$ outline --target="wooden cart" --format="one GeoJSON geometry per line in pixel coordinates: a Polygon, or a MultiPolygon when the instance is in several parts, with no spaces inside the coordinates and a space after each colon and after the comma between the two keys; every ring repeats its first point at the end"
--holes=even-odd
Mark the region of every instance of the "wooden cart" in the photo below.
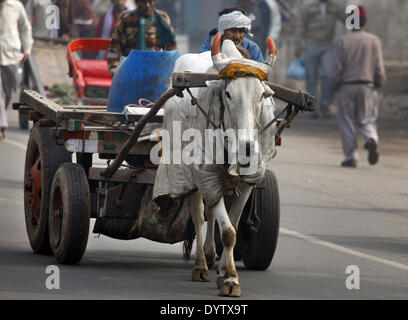
{"type": "MultiPolygon", "coordinates": [[[[144,220],[150,227],[149,232],[140,232],[138,221],[141,217],[141,203],[146,200],[145,194],[150,192],[154,183],[157,167],[150,162],[150,151],[157,142],[150,139],[150,130],[162,126],[163,114],[158,111],[170,97],[181,94],[185,88],[205,86],[205,80],[217,79],[218,75],[206,74],[175,73],[172,80],[173,88],[163,94],[151,109],[140,108],[139,114],[126,115],[106,111],[106,106],[60,106],[34,91],[24,91],[18,104],[12,107],[27,115],[33,124],[26,152],[24,179],[24,202],[27,233],[33,252],[41,254],[54,254],[59,263],[68,264],[78,263],[84,254],[87,243],[91,218],[96,220],[93,232],[103,234],[113,238],[127,240],[142,237],[161,242],[173,243],[189,239],[188,227],[189,221],[177,221],[177,211],[166,219],[162,217],[144,220]]],[[[235,258],[242,259],[248,268],[262,270],[268,268],[275,252],[279,229],[279,193],[277,181],[272,171],[267,171],[265,181],[255,188],[246,206],[241,219],[235,253],[235,258]]],[[[279,133],[287,126],[299,111],[312,111],[316,100],[311,96],[269,83],[275,92],[275,97],[288,102],[288,106],[276,118],[279,133]],[[287,117],[279,118],[285,111],[287,117]]]]}

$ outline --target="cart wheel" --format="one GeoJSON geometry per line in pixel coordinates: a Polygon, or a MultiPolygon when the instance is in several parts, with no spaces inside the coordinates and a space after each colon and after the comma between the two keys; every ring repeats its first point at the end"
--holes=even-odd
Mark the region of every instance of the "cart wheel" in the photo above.
{"type": "Polygon", "coordinates": [[[32,129],[27,146],[26,153],[24,179],[24,201],[26,228],[30,244],[34,252],[38,254],[52,254],[49,242],[48,223],[49,196],[53,178],[60,164],[64,162],[71,162],[71,154],[65,150],[63,146],[58,146],[52,136],[51,128],[42,128],[36,125],[32,129]]]}
{"type": "Polygon", "coordinates": [[[19,125],[20,129],[25,130],[29,129],[28,128],[29,123],[28,119],[28,115],[27,114],[23,114],[19,109],[18,114],[19,125]]]}
{"type": "Polygon", "coordinates": [[[277,179],[272,171],[266,169],[266,188],[262,189],[255,189],[253,196],[257,197],[256,201],[257,213],[260,220],[260,224],[256,233],[252,235],[246,230],[247,237],[243,258],[244,265],[249,269],[254,270],[266,270],[270,265],[276,249],[279,231],[280,211],[279,191],[277,179]]]}
{"type": "Polygon", "coordinates": [[[49,209],[49,235],[51,248],[58,262],[62,264],[75,264],[80,261],[85,251],[87,245],[91,215],[89,186],[86,174],[82,166],[74,163],[63,163],[56,173],[52,184],[49,209]]]}

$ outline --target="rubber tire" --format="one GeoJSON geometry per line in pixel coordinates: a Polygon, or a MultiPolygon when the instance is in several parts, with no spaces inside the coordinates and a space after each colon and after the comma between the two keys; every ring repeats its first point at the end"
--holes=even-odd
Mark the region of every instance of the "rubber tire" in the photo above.
{"type": "Polygon", "coordinates": [[[79,263],[83,256],[87,246],[90,224],[91,213],[90,192],[88,180],[84,169],[81,165],[73,163],[63,163],[56,173],[53,181],[50,195],[49,218],[49,232],[51,248],[58,263],[63,264],[74,264],[79,263]],[[60,217],[55,215],[56,209],[59,209],[60,217]]]}
{"type": "Polygon", "coordinates": [[[255,234],[251,234],[247,233],[247,237],[245,249],[243,255],[243,260],[244,264],[248,269],[255,270],[266,270],[270,265],[276,249],[279,232],[280,218],[280,204],[278,183],[276,177],[272,171],[266,169],[266,188],[260,189],[256,189],[257,203],[257,209],[258,215],[261,221],[258,230],[255,234]]]}
{"type": "Polygon", "coordinates": [[[18,111],[18,115],[19,125],[20,129],[24,130],[28,130],[29,125],[28,116],[27,114],[24,114],[20,111],[18,111]]]}
{"type": "Polygon", "coordinates": [[[24,203],[26,227],[30,245],[34,253],[50,255],[52,253],[49,242],[48,222],[49,200],[49,196],[53,178],[60,164],[66,162],[72,162],[71,154],[65,150],[63,146],[57,145],[52,136],[52,128],[41,128],[36,124],[32,128],[27,146],[26,152],[24,178],[24,203]],[[28,173],[40,156],[41,180],[41,185],[39,219],[38,223],[34,220],[33,209],[29,200],[29,191],[27,190],[29,183],[28,173]]]}

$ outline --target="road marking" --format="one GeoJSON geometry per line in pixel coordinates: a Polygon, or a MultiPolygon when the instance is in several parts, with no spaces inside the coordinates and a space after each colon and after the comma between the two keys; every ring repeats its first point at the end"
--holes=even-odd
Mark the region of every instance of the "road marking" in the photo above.
{"type": "Polygon", "coordinates": [[[21,205],[19,204],[24,204],[24,201],[20,200],[8,199],[4,198],[0,198],[0,204],[3,203],[7,203],[16,204],[21,205]]]}
{"type": "Polygon", "coordinates": [[[22,149],[25,150],[26,150],[26,144],[25,144],[12,140],[5,138],[7,139],[2,140],[5,142],[12,145],[22,149]]]}
{"type": "Polygon", "coordinates": [[[280,228],[280,232],[284,234],[288,235],[316,244],[335,250],[352,255],[363,258],[378,262],[397,268],[408,271],[408,266],[400,263],[385,259],[374,256],[353,250],[330,242],[324,241],[314,237],[295,231],[284,228],[280,228]]]}

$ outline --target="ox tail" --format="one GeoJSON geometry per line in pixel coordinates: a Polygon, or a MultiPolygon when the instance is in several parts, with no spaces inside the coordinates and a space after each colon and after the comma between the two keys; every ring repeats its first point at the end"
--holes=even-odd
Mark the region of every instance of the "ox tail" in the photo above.
{"type": "Polygon", "coordinates": [[[184,240],[183,247],[183,256],[184,260],[189,261],[191,256],[191,253],[195,237],[195,230],[193,222],[191,218],[190,219],[187,225],[187,238],[188,239],[184,240]]]}

